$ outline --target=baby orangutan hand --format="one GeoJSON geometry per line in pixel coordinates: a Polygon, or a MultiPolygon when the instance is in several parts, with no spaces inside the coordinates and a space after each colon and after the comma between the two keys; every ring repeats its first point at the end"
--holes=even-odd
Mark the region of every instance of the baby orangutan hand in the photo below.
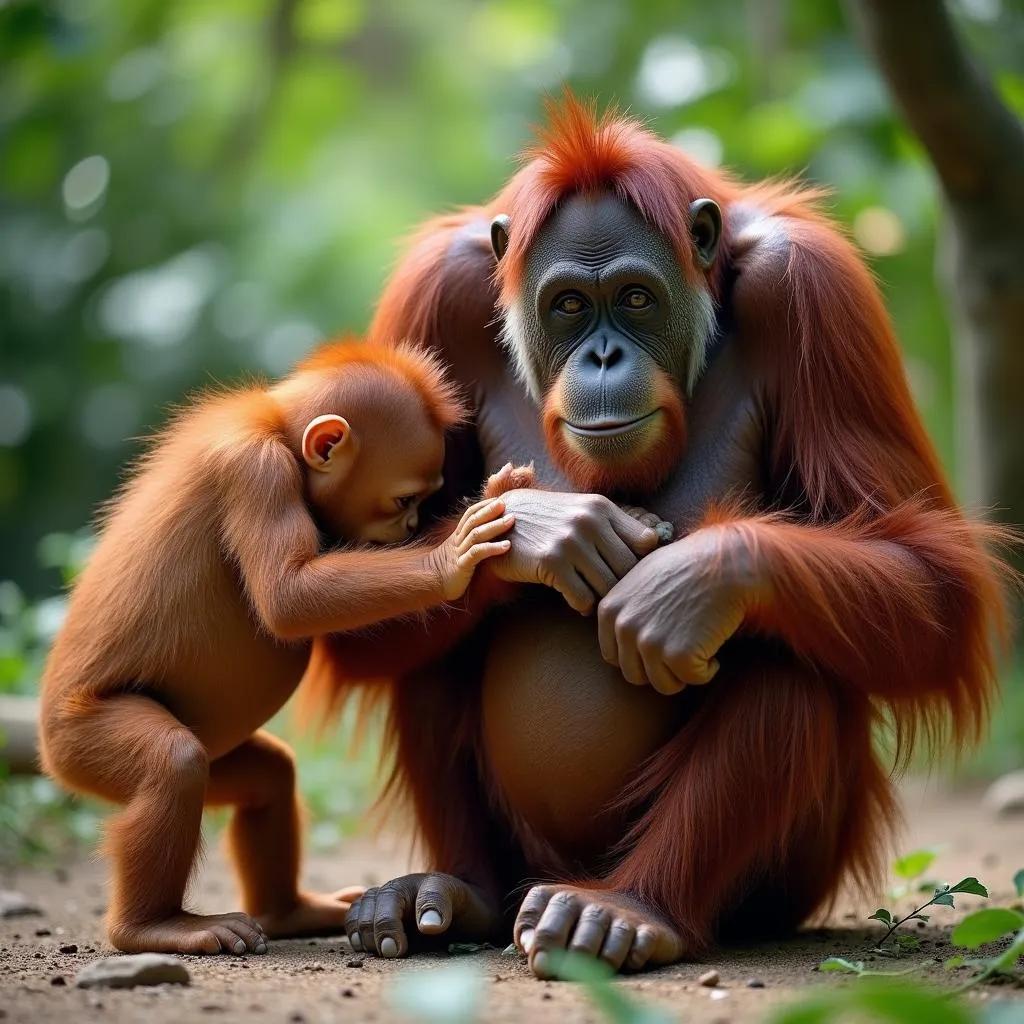
{"type": "Polygon", "coordinates": [[[515,516],[505,514],[505,503],[499,499],[484,498],[468,508],[453,533],[429,554],[438,574],[444,601],[455,601],[462,597],[468,588],[476,568],[482,561],[507,553],[511,546],[510,540],[496,540],[514,526],[515,516]]]}

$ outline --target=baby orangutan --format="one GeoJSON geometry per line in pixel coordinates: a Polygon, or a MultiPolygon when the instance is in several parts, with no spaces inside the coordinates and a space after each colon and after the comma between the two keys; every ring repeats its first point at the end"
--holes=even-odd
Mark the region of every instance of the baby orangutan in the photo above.
{"type": "Polygon", "coordinates": [[[356,888],[329,896],[299,892],[300,816],[292,751],[260,727],[288,700],[306,668],[314,635],[350,630],[454,601],[463,595],[479,562],[510,549],[499,537],[513,525],[501,500],[483,500],[469,508],[447,540],[389,548],[321,550],[321,539],[379,545],[406,541],[417,528],[418,505],[441,486],[445,429],[463,418],[464,410],[434,359],[411,347],[387,348],[354,343],[325,346],[274,388],[237,390],[204,398],[187,408],[165,429],[104,515],[99,544],[71,594],[68,616],[49,657],[42,685],[41,745],[44,769],[66,787],[124,805],[105,833],[114,868],[107,934],[121,951],[264,953],[267,937],[340,933],[356,888]],[[202,916],[184,911],[182,903],[198,849],[203,805],[232,805],[228,839],[247,913],[202,916]]]}

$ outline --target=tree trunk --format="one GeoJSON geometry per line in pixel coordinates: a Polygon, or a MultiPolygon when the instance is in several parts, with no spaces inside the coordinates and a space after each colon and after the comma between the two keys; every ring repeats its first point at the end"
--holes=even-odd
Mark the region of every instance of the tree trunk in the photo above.
{"type": "Polygon", "coordinates": [[[35,774],[38,770],[37,724],[38,716],[38,700],[28,697],[0,697],[0,760],[12,774],[35,774]]]}
{"type": "MultiPolygon", "coordinates": [[[[939,255],[939,272],[950,303],[956,353],[957,397],[958,479],[967,503],[1010,525],[1024,526],[1024,127],[1000,99],[987,75],[971,61],[942,0],[846,0],[851,19],[878,65],[905,120],[923,144],[933,164],[942,189],[945,221],[939,255]]],[[[1024,571],[1024,550],[1011,553],[1017,568],[1024,571]]]]}

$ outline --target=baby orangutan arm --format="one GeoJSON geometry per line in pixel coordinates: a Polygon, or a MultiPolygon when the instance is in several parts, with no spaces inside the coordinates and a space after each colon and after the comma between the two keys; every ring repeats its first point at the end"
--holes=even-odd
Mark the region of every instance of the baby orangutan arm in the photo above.
{"type": "Polygon", "coordinates": [[[245,445],[230,458],[221,485],[223,543],[240,568],[247,593],[268,631],[285,640],[357,629],[390,618],[419,612],[462,596],[479,561],[508,552],[510,542],[497,539],[513,525],[513,517],[504,515],[504,503],[498,500],[479,502],[466,511],[454,533],[436,545],[411,544],[398,547],[319,554],[319,535],[304,497],[302,469],[284,443],[272,436],[245,445]]]}

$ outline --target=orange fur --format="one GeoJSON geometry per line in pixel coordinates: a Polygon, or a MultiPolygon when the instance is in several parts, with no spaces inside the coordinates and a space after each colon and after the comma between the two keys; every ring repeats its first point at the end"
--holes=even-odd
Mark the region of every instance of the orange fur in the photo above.
{"type": "MultiPolygon", "coordinates": [[[[494,340],[493,312],[521,299],[523,268],[537,233],[565,195],[608,190],[630,204],[675,244],[682,273],[698,284],[686,214],[694,199],[712,197],[725,213],[725,236],[708,284],[733,332],[730,343],[751,365],[755,405],[765,408],[765,489],[753,510],[709,509],[700,527],[737,534],[764,584],[716,679],[695,696],[696,708],[675,737],[649,758],[616,802],[633,823],[589,885],[638,895],[679,930],[691,955],[731,928],[796,924],[832,900],[844,879],[877,884],[896,811],[891,780],[872,744],[877,725],[887,719],[895,730],[897,768],[905,765],[919,737],[935,752],[976,740],[995,695],[995,646],[1005,623],[1005,566],[990,551],[1010,535],[970,519],[957,507],[909,393],[893,331],[874,280],[854,248],[820,210],[821,193],[783,182],[747,185],[701,167],[637,123],[612,111],[603,117],[570,97],[555,112],[525,164],[491,203],[428,223],[382,296],[371,334],[381,338],[413,336],[461,367],[494,340]],[[499,213],[510,214],[509,249],[496,267],[481,247],[479,225],[499,213]]],[[[342,693],[367,674],[404,677],[388,687],[394,789],[409,797],[433,867],[493,881],[504,897],[541,869],[528,855],[543,845],[490,782],[478,703],[488,631],[457,647],[487,611],[484,591],[454,621],[433,616],[413,627],[384,628],[375,638],[338,638],[329,648],[334,684],[342,693]]],[[[618,487],[624,480],[555,452],[578,484],[618,487]]],[[[504,380],[482,382],[480,420],[501,422],[504,380]]],[[[556,850],[558,881],[580,880],[569,852],[556,850]]],[[[574,750],[565,755],[574,766],[595,752],[574,750]]],[[[683,511],[655,506],[666,519],[683,511]]]]}
{"type": "Polygon", "coordinates": [[[42,681],[41,748],[45,770],[65,786],[125,805],[106,831],[114,868],[108,924],[111,939],[119,948],[211,952],[259,946],[255,921],[243,915],[200,917],[182,911],[183,895],[196,858],[203,803],[231,804],[236,810],[228,838],[248,913],[260,918],[270,935],[340,931],[348,903],[298,891],[300,825],[293,758],[286,746],[258,729],[291,695],[309,660],[313,635],[356,628],[444,603],[435,545],[416,544],[377,550],[322,550],[317,522],[335,519],[360,484],[377,494],[390,480],[395,423],[406,425],[405,448],[423,441],[430,474],[439,472],[444,428],[462,420],[465,411],[435,358],[407,346],[391,348],[350,343],[325,346],[276,387],[240,389],[203,397],[174,416],[104,513],[96,552],[72,591],[66,623],[54,643],[42,681]],[[335,484],[313,481],[302,459],[301,438],[305,424],[319,415],[345,413],[361,446],[350,471],[335,484]]]}

